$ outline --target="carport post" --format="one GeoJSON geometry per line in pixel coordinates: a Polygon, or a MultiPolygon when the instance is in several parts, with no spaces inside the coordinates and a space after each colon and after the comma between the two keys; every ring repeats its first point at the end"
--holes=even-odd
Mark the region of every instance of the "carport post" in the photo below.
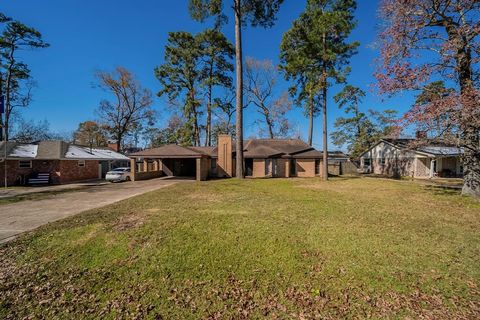
{"type": "Polygon", "coordinates": [[[136,160],[135,158],[131,158],[130,161],[131,176],[131,180],[134,181],[136,180],[136,160]]]}

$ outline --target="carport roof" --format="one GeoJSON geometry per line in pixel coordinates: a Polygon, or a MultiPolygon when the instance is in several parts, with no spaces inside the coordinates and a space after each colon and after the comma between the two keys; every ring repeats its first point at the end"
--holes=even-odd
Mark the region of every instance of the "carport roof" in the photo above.
{"type": "Polygon", "coordinates": [[[130,155],[132,157],[141,157],[164,158],[200,158],[206,156],[211,156],[213,152],[214,148],[212,147],[186,147],[173,144],[169,144],[171,145],[166,145],[156,148],[144,150],[130,155]]]}

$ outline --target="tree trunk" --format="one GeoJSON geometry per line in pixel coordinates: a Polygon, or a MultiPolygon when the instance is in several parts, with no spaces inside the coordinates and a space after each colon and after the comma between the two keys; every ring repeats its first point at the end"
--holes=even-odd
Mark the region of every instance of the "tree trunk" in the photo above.
{"type": "Polygon", "coordinates": [[[309,126],[308,139],[308,143],[311,147],[313,144],[313,136],[314,118],[314,109],[313,100],[310,96],[309,101],[309,126]]]}
{"type": "MultiPolygon", "coordinates": [[[[323,84],[323,180],[326,181],[328,180],[328,140],[327,117],[327,87],[328,83],[327,78],[327,67],[325,61],[323,63],[323,80],[322,78],[323,84]]],[[[323,36],[323,48],[325,54],[326,52],[326,35],[324,31],[323,36]]]]}
{"type": "Polygon", "coordinates": [[[327,92],[326,83],[323,89],[323,180],[327,181],[328,179],[328,140],[327,119],[327,92]]]}
{"type": "MultiPolygon", "coordinates": [[[[464,167],[464,184],[462,190],[462,195],[469,195],[480,199],[480,129],[468,119],[462,119],[462,126],[464,145],[469,147],[464,149],[463,165],[464,167]]],[[[460,87],[461,96],[470,95],[473,88],[472,73],[471,65],[472,61],[471,49],[466,38],[458,35],[458,30],[450,24],[445,27],[450,40],[455,40],[459,45],[457,49],[456,60],[456,64],[458,68],[458,79],[460,87]]]]}
{"type": "Polygon", "coordinates": [[[13,67],[15,63],[14,57],[14,53],[15,49],[11,48],[9,55],[9,64],[7,70],[8,70],[6,82],[5,105],[5,116],[4,125],[5,131],[4,129],[5,136],[4,138],[6,142],[7,141],[9,140],[9,123],[11,112],[11,90],[13,67]]]}
{"type": "Polygon", "coordinates": [[[242,35],[241,30],[242,26],[241,15],[241,0],[234,0],[235,22],[236,57],[236,176],[239,180],[244,178],[244,168],[243,145],[243,67],[242,44],[242,35]]]}
{"type": "Polygon", "coordinates": [[[206,129],[206,133],[205,146],[211,146],[211,139],[212,131],[211,127],[212,115],[212,88],[213,87],[209,86],[208,93],[207,112],[206,129]]]}

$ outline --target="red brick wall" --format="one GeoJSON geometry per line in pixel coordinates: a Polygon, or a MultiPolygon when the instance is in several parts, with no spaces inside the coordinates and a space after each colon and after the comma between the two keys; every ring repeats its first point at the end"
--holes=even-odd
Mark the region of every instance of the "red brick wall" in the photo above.
{"type": "MultiPolygon", "coordinates": [[[[19,160],[7,160],[7,171],[8,185],[22,185],[22,179],[28,179],[29,177],[38,173],[50,173],[51,179],[51,183],[55,184],[72,182],[77,181],[97,179],[99,162],[94,160],[86,161],[85,163],[85,167],[78,167],[78,161],[74,160],[32,160],[32,168],[19,168],[19,160]]],[[[4,186],[4,164],[0,162],[0,186],[4,186]]]]}
{"type": "MultiPolygon", "coordinates": [[[[32,160],[32,168],[19,168],[19,160],[7,160],[7,169],[8,185],[18,185],[22,184],[23,180],[28,179],[30,176],[40,172],[43,173],[49,172],[53,183],[60,183],[59,170],[59,161],[54,161],[32,160]]],[[[4,164],[0,162],[0,186],[4,186],[4,164]]]]}
{"type": "Polygon", "coordinates": [[[83,167],[78,166],[78,160],[62,160],[60,163],[60,183],[67,183],[76,181],[80,181],[97,179],[99,175],[99,162],[94,160],[89,160],[85,161],[85,166],[83,167]]]}

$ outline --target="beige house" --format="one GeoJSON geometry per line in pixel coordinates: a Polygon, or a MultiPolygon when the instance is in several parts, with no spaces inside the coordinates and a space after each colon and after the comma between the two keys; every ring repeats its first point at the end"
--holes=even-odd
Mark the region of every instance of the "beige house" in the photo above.
{"type": "Polygon", "coordinates": [[[401,176],[419,178],[448,177],[461,177],[463,174],[463,166],[461,161],[462,149],[439,142],[432,142],[416,147],[412,147],[416,141],[415,139],[382,139],[361,155],[360,160],[360,168],[365,173],[371,173],[392,176],[401,176]]]}
{"type": "MultiPolygon", "coordinates": [[[[218,137],[218,147],[186,147],[175,145],[168,145],[135,153],[130,155],[134,179],[139,180],[147,179],[165,175],[170,176],[194,176],[198,180],[206,180],[210,178],[235,177],[235,152],[232,138],[226,134],[218,137]]],[[[261,178],[268,177],[311,177],[320,176],[322,171],[322,153],[299,139],[252,139],[244,142],[245,173],[247,177],[261,178]]]]}

